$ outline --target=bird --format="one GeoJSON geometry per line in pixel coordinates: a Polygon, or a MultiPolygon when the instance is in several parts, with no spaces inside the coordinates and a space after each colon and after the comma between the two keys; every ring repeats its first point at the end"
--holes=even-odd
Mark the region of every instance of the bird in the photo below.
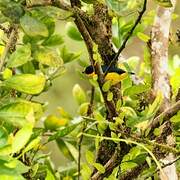
{"type": "MultiPolygon", "coordinates": [[[[107,65],[102,65],[101,67],[104,74],[105,72],[105,81],[111,81],[111,84],[114,85],[118,83],[124,79],[128,77],[128,74],[136,74],[132,72],[128,72],[122,69],[115,66],[110,67],[107,65]]],[[[84,73],[89,77],[92,77],[96,75],[94,68],[92,65],[88,65],[90,66],[87,66],[83,72],[84,73]]]]}

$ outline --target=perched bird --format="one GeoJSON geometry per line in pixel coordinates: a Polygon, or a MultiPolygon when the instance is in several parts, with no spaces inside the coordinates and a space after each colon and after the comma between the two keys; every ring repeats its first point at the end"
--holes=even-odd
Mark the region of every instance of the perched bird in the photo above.
{"type": "MultiPolygon", "coordinates": [[[[113,66],[109,68],[108,65],[103,65],[101,66],[103,73],[107,74],[105,75],[105,79],[106,81],[110,80],[113,86],[114,85],[118,83],[124,79],[127,78],[128,74],[135,74],[132,72],[128,72],[124,70],[117,67],[113,66]]],[[[96,74],[95,73],[94,69],[92,65],[91,65],[87,67],[86,67],[83,73],[84,73],[90,77],[92,77],[96,74]]]]}

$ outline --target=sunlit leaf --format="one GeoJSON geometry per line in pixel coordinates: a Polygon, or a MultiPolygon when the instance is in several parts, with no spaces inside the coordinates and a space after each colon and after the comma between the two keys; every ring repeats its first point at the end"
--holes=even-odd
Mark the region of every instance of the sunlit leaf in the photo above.
{"type": "Polygon", "coordinates": [[[33,124],[35,120],[34,119],[34,114],[33,109],[29,104],[21,102],[15,102],[17,103],[12,103],[5,105],[0,108],[0,121],[2,121],[7,122],[16,126],[21,127],[25,125],[30,122],[33,124]]]}
{"type": "Polygon", "coordinates": [[[70,152],[73,157],[73,158],[77,163],[78,161],[78,151],[71,143],[65,142],[66,145],[70,152]]]}
{"type": "Polygon", "coordinates": [[[21,74],[19,75],[15,75],[8,79],[4,81],[2,85],[3,85],[8,88],[14,89],[21,92],[29,94],[37,94],[41,92],[44,88],[46,79],[45,78],[43,75],[39,75],[25,74],[21,74]]]}
{"type": "MultiPolygon", "coordinates": [[[[21,174],[26,173],[29,169],[29,167],[25,165],[20,161],[14,158],[7,156],[1,156],[0,159],[0,175],[11,176],[11,177],[14,176],[15,178],[16,179],[16,177],[20,176],[21,174]]],[[[21,179],[20,177],[19,179],[17,179],[18,180],[20,179],[21,180],[21,179]]],[[[25,178],[21,178],[23,179],[25,178]]]]}
{"type": "Polygon", "coordinates": [[[16,50],[14,53],[12,53],[8,61],[7,66],[8,67],[17,67],[22,65],[26,63],[31,60],[31,49],[30,44],[26,44],[28,45],[24,45],[16,50]]]}
{"type": "Polygon", "coordinates": [[[83,103],[79,106],[78,111],[78,115],[79,113],[82,117],[83,116],[87,115],[88,107],[89,107],[89,103],[83,103]]]}
{"type": "Polygon", "coordinates": [[[55,180],[55,178],[51,171],[48,169],[46,170],[47,174],[45,180],[55,180]]]}
{"type": "Polygon", "coordinates": [[[75,84],[72,91],[73,96],[77,102],[78,104],[82,104],[82,103],[86,102],[86,95],[84,91],[79,84],[75,84]]]}
{"type": "Polygon", "coordinates": [[[175,71],[175,72],[170,79],[171,87],[172,85],[173,95],[176,96],[178,92],[178,90],[180,87],[180,77],[179,79],[180,75],[180,68],[177,68],[175,71]]]}
{"type": "Polygon", "coordinates": [[[134,109],[130,107],[124,107],[126,106],[122,107],[121,106],[120,110],[125,113],[126,116],[130,116],[137,117],[137,115],[134,109]]]}
{"type": "Polygon", "coordinates": [[[12,149],[13,153],[15,153],[21,150],[27,143],[30,138],[30,137],[32,133],[33,126],[30,124],[28,124],[26,125],[16,133],[12,144],[12,149]]]}
{"type": "Polygon", "coordinates": [[[141,93],[146,92],[150,90],[150,86],[149,85],[145,85],[141,84],[139,85],[135,85],[130,87],[126,89],[125,90],[123,94],[125,96],[129,96],[136,95],[141,93]]]}
{"type": "Polygon", "coordinates": [[[12,75],[13,74],[11,69],[7,68],[3,71],[3,78],[4,80],[10,78],[12,75]]]}
{"type": "Polygon", "coordinates": [[[93,163],[93,166],[101,173],[105,173],[105,167],[99,163],[93,163]]]}
{"type": "Polygon", "coordinates": [[[151,38],[147,35],[141,32],[138,32],[137,35],[138,38],[145,42],[148,42],[150,39],[151,38]]]}
{"type": "Polygon", "coordinates": [[[81,173],[84,180],[89,180],[92,172],[88,165],[84,163],[82,166],[82,168],[81,173]]]}
{"type": "Polygon", "coordinates": [[[161,92],[158,92],[156,98],[152,104],[150,105],[149,106],[148,113],[147,111],[147,116],[152,116],[153,115],[158,111],[163,100],[163,97],[161,92]]]}
{"type": "Polygon", "coordinates": [[[103,84],[102,89],[104,92],[108,92],[111,86],[111,81],[109,80],[107,81],[103,84]]]}
{"type": "Polygon", "coordinates": [[[86,157],[86,161],[90,164],[92,165],[93,164],[95,159],[93,158],[95,158],[93,153],[90,151],[86,151],[85,155],[86,157]]]}
{"type": "Polygon", "coordinates": [[[48,48],[40,48],[42,49],[37,49],[39,50],[35,51],[34,56],[35,59],[42,64],[47,65],[53,67],[57,67],[63,64],[63,62],[61,58],[56,51],[48,48]]]}
{"type": "Polygon", "coordinates": [[[113,99],[113,93],[112,92],[108,92],[107,99],[108,101],[112,101],[113,99]]]}
{"type": "Polygon", "coordinates": [[[12,147],[9,143],[8,145],[6,145],[1,148],[0,149],[0,156],[4,156],[8,155],[12,153],[12,147]]]}
{"type": "Polygon", "coordinates": [[[34,139],[23,149],[22,154],[23,154],[29,151],[34,148],[36,148],[39,144],[41,140],[41,137],[38,137],[34,139]]]}

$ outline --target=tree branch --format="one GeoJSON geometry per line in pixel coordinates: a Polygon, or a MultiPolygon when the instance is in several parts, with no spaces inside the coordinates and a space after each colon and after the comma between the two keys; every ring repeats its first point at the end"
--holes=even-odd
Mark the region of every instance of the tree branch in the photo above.
{"type": "MultiPolygon", "coordinates": [[[[180,159],[180,156],[178,157],[172,161],[168,163],[161,166],[161,168],[165,168],[169,166],[170,166],[176,162],[180,159]]],[[[148,178],[153,176],[153,175],[159,171],[159,169],[156,169],[152,174],[152,175],[147,177],[146,179],[148,179],[148,178]]]]}
{"type": "Polygon", "coordinates": [[[135,29],[139,23],[140,23],[144,13],[145,13],[146,10],[147,0],[144,0],[143,8],[142,9],[139,13],[139,15],[130,31],[127,33],[126,37],[123,42],[121,47],[119,49],[112,61],[111,61],[107,70],[108,71],[111,66],[117,62],[115,61],[117,61],[120,54],[124,49],[125,48],[127,43],[129,39],[132,35],[135,29]]]}
{"type": "Polygon", "coordinates": [[[10,36],[6,44],[6,46],[1,57],[0,62],[0,73],[3,69],[3,67],[8,53],[11,48],[14,44],[15,43],[17,42],[15,41],[16,42],[13,41],[17,38],[15,38],[17,34],[18,26],[19,25],[14,25],[14,27],[13,27],[11,32],[10,35],[10,36]]]}
{"type": "Polygon", "coordinates": [[[178,101],[173,105],[169,108],[167,109],[159,115],[152,121],[148,127],[148,128],[153,129],[157,126],[160,121],[164,121],[163,122],[168,120],[177,113],[180,109],[180,100],[178,101]]]}
{"type": "Polygon", "coordinates": [[[52,5],[61,9],[68,11],[72,11],[72,9],[70,5],[66,3],[62,0],[52,0],[52,5]]]}

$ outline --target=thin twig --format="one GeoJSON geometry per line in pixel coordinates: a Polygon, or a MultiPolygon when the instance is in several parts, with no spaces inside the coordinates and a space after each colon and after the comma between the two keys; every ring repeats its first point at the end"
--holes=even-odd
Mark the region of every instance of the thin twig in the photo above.
{"type": "Polygon", "coordinates": [[[5,61],[6,58],[8,53],[14,42],[14,39],[17,33],[18,27],[18,25],[14,25],[14,26],[10,34],[10,36],[7,43],[6,42],[6,46],[1,57],[0,64],[0,73],[2,71],[5,61]]]}
{"type": "MultiPolygon", "coordinates": [[[[80,176],[81,172],[80,173],[81,169],[81,147],[83,139],[83,134],[87,126],[87,122],[85,121],[83,124],[83,125],[80,138],[79,137],[78,148],[78,180],[80,180],[80,176]]],[[[87,116],[91,116],[93,112],[93,105],[94,97],[95,89],[93,85],[91,88],[91,96],[90,103],[88,107],[87,116]]]]}
{"type": "Polygon", "coordinates": [[[145,13],[146,10],[147,0],[144,0],[143,8],[142,9],[139,13],[139,15],[136,20],[133,26],[129,32],[127,34],[123,42],[121,47],[119,49],[112,61],[110,63],[107,69],[106,70],[107,73],[108,71],[111,67],[117,60],[120,54],[124,49],[125,48],[127,43],[129,39],[132,35],[135,29],[139,23],[140,23],[144,13],[145,13]]]}

